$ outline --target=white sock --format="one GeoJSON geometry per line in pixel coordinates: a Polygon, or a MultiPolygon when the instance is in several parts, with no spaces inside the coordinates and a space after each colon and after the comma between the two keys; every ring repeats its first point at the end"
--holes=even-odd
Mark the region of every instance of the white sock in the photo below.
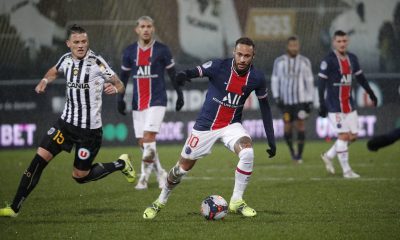
{"type": "Polygon", "coordinates": [[[159,202],[165,205],[172,191],[179,183],[182,177],[187,174],[188,171],[186,171],[179,166],[180,165],[175,165],[170,171],[168,177],[173,182],[177,182],[176,184],[172,185],[170,185],[167,181],[167,184],[163,187],[158,199],[159,202]]]}
{"type": "Polygon", "coordinates": [[[348,149],[348,141],[344,141],[339,139],[336,142],[336,150],[339,162],[342,168],[344,174],[345,173],[352,170],[351,169],[351,168],[348,161],[349,160],[348,149]]]}
{"type": "Polygon", "coordinates": [[[154,162],[151,162],[154,158],[150,160],[148,158],[150,158],[153,154],[155,157],[156,153],[156,142],[152,142],[148,143],[143,143],[142,161],[141,168],[141,176],[139,180],[145,180],[147,183],[154,165],[154,162]],[[145,162],[144,160],[147,158],[147,160],[145,162]]]}
{"type": "Polygon", "coordinates": [[[334,159],[337,153],[336,150],[336,144],[337,140],[326,153],[325,153],[328,158],[330,159],[334,159]]]}
{"type": "Polygon", "coordinates": [[[235,173],[235,181],[233,193],[230,201],[232,202],[235,201],[243,199],[243,195],[249,181],[253,168],[254,152],[252,148],[244,148],[239,152],[238,157],[239,155],[239,160],[235,173]]]}
{"type": "Polygon", "coordinates": [[[154,164],[153,169],[158,177],[160,175],[166,170],[163,169],[161,164],[160,161],[158,153],[156,153],[154,160],[154,164]]]}

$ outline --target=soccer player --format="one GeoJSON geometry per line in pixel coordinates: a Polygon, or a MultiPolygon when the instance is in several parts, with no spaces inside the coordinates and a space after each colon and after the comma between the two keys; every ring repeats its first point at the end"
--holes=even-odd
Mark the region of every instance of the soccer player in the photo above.
{"type": "Polygon", "coordinates": [[[276,148],[270,108],[267,96],[266,82],[264,77],[264,73],[254,68],[252,62],[255,55],[255,46],[252,40],[248,38],[239,38],[236,43],[233,53],[234,58],[212,60],[194,68],[178,73],[177,78],[179,84],[197,77],[209,77],[208,90],[204,104],[190,135],[187,139],[181,153],[181,158],[168,174],[167,183],[163,188],[158,198],[144,211],[143,218],[152,220],[165,205],[172,191],[180,182],[182,178],[195,164],[197,160],[211,153],[212,147],[217,140],[221,140],[228,149],[238,155],[239,160],[235,173],[235,182],[233,192],[229,205],[229,210],[247,217],[252,217],[256,215],[256,211],[247,205],[243,199],[243,195],[253,171],[254,152],[251,138],[241,124],[241,120],[244,103],[253,90],[258,97],[265,130],[270,149],[266,150],[270,158],[276,154],[276,148]]]}
{"type": "Polygon", "coordinates": [[[289,149],[292,159],[296,163],[302,163],[302,155],[304,147],[305,137],[305,122],[311,110],[314,92],[314,80],[310,62],[309,59],[299,53],[300,45],[298,38],[295,36],[290,36],[287,41],[287,53],[277,58],[274,63],[273,72],[271,78],[271,86],[273,95],[278,107],[283,111],[284,131],[284,137],[289,149]],[[293,130],[292,132],[293,122],[297,132],[297,150],[296,152],[293,146],[293,130]]]}
{"type": "Polygon", "coordinates": [[[358,117],[354,102],[351,94],[352,90],[352,79],[354,75],[358,83],[365,89],[375,106],[377,106],[378,101],[374,93],[370,87],[360,67],[357,56],[347,51],[349,42],[348,35],[344,32],[339,30],[334,33],[333,40],[334,50],[329,53],[323,60],[320,65],[319,78],[319,94],[320,108],[319,115],[322,117],[328,117],[338,136],[337,140],[329,150],[320,156],[325,164],[326,170],[333,175],[335,172],[332,162],[336,155],[342,168],[344,178],[358,178],[361,176],[354,172],[349,164],[349,160],[348,147],[349,143],[355,141],[357,137],[358,127],[358,117]],[[325,99],[325,89],[327,90],[325,99]]]}
{"type": "Polygon", "coordinates": [[[371,151],[377,151],[382,148],[390,145],[394,143],[400,139],[400,127],[398,127],[384,134],[371,138],[367,143],[367,148],[371,151]]]}
{"type": "MultiPolygon", "coordinates": [[[[132,74],[134,87],[132,107],[133,124],[136,138],[143,151],[141,169],[141,175],[135,188],[139,190],[147,189],[150,175],[153,169],[155,170],[160,189],[165,184],[167,172],[162,168],[156,148],[156,136],[160,129],[165,114],[167,102],[166,85],[164,78],[165,68],[178,95],[176,103],[176,111],[178,111],[184,106],[184,100],[182,91],[175,80],[176,71],[174,66],[175,64],[170,51],[167,46],[155,40],[153,37],[155,29],[153,19],[148,16],[142,16],[137,20],[135,30],[138,36],[138,41],[130,45],[124,50],[123,54],[120,78],[125,85],[132,74]]],[[[118,94],[118,110],[121,114],[126,115],[126,104],[124,100],[124,93],[118,94]]]]}
{"type": "Polygon", "coordinates": [[[123,84],[101,56],[95,54],[89,47],[89,39],[85,30],[81,26],[74,25],[68,29],[68,38],[65,43],[71,50],[60,58],[56,65],[51,67],[34,89],[39,94],[45,93],[47,86],[57,78],[58,74],[64,73],[66,81],[66,102],[62,115],[47,132],[43,138],[31,163],[22,176],[17,192],[11,206],[0,209],[0,217],[17,217],[23,203],[38,183],[42,172],[49,162],[62,151],[70,152],[75,145],[75,157],[72,177],[76,182],[81,184],[98,180],[117,170],[121,171],[131,184],[135,179],[135,172],[127,154],[122,154],[115,162],[92,164],[100,148],[102,140],[102,121],[101,117],[102,91],[109,96],[125,90],[123,84]]]}

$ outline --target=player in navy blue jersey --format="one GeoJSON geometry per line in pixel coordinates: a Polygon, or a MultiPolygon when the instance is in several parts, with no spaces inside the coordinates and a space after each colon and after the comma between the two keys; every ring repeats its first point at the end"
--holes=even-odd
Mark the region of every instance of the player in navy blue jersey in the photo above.
{"type": "MultiPolygon", "coordinates": [[[[160,189],[165,183],[167,173],[162,167],[156,149],[156,135],[159,131],[164,117],[167,103],[166,85],[164,77],[164,72],[166,70],[177,93],[176,111],[180,110],[184,104],[183,94],[180,88],[176,83],[175,78],[176,73],[174,60],[168,47],[154,39],[153,36],[155,30],[153,19],[147,16],[142,16],[137,20],[137,24],[135,30],[138,35],[138,41],[130,45],[124,50],[123,54],[120,78],[126,86],[129,79],[132,75],[133,81],[133,92],[132,111],[134,131],[139,144],[143,150],[141,172],[140,178],[135,188],[139,190],[147,189],[148,185],[148,180],[152,170],[155,170],[160,189]]],[[[126,105],[124,99],[124,94],[120,94],[118,98],[118,111],[125,116],[126,105]]]]}
{"type": "Polygon", "coordinates": [[[212,147],[217,140],[221,140],[228,149],[238,155],[239,161],[235,173],[235,182],[233,192],[229,205],[229,210],[250,218],[256,215],[256,211],[247,205],[243,199],[243,195],[253,170],[254,153],[251,138],[241,124],[242,113],[244,104],[248,96],[254,91],[259,100],[265,131],[270,149],[267,150],[270,158],[276,154],[276,148],[270,108],[267,96],[266,82],[264,77],[264,73],[254,68],[252,64],[255,53],[255,46],[252,40],[248,38],[240,38],[236,42],[233,54],[234,58],[212,60],[194,68],[178,73],[177,78],[178,83],[182,83],[196,77],[208,77],[209,81],[207,95],[201,111],[192,130],[191,134],[187,139],[181,153],[181,158],[168,174],[167,183],[162,190],[158,199],[144,211],[143,218],[152,220],[165,205],[173,188],[179,184],[183,176],[193,167],[197,160],[211,153],[212,147]]]}
{"type": "Polygon", "coordinates": [[[365,89],[374,105],[377,106],[377,99],[374,93],[370,87],[360,67],[357,56],[347,51],[349,42],[347,34],[339,30],[334,33],[333,40],[334,50],[329,53],[321,62],[319,74],[319,82],[320,116],[324,117],[328,116],[330,121],[338,135],[338,139],[330,149],[321,155],[323,161],[328,172],[334,175],[335,171],[332,161],[336,155],[342,168],[344,178],[359,178],[360,176],[352,170],[349,164],[348,146],[350,142],[356,141],[358,129],[358,117],[354,102],[351,95],[352,87],[351,87],[353,75],[359,84],[365,89]],[[325,96],[325,89],[326,91],[326,99],[325,96]]]}

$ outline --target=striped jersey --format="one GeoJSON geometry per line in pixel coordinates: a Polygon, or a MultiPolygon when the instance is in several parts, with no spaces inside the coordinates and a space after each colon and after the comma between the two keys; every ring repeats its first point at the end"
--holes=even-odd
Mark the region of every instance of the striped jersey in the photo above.
{"type": "Polygon", "coordinates": [[[153,106],[166,106],[167,104],[166,86],[164,76],[165,69],[172,68],[175,64],[170,51],[167,46],[157,41],[154,41],[148,48],[142,48],[137,42],[130,45],[124,50],[121,69],[124,71],[130,71],[133,79],[133,89],[132,110],[143,110],[153,106]]]}
{"type": "Polygon", "coordinates": [[[96,129],[102,127],[101,113],[103,85],[108,79],[115,74],[101,56],[97,55],[89,49],[86,55],[82,60],[73,58],[71,53],[67,53],[62,56],[57,63],[56,66],[57,71],[64,74],[66,81],[66,101],[61,119],[75,126],[86,129],[96,129]]]}
{"type": "Polygon", "coordinates": [[[279,98],[286,105],[292,105],[301,103],[312,102],[314,93],[314,81],[311,64],[308,58],[299,54],[295,57],[291,57],[285,54],[276,59],[274,63],[273,72],[271,78],[271,86],[274,99],[275,98],[279,98]]]}
{"type": "Polygon", "coordinates": [[[246,74],[241,76],[235,71],[233,58],[223,59],[225,60],[218,59],[207,62],[197,68],[200,78],[205,76],[209,78],[208,89],[202,109],[193,128],[200,131],[215,130],[237,122],[241,122],[243,107],[248,96],[254,91],[258,98],[261,99],[267,97],[266,81],[263,72],[257,70],[252,66],[246,74]]]}
{"type": "Polygon", "coordinates": [[[321,78],[321,81],[327,81],[327,93],[325,101],[327,108],[329,112],[339,112],[348,113],[355,110],[355,105],[351,94],[352,88],[352,78],[353,74],[358,75],[362,73],[357,57],[353,54],[348,52],[345,58],[341,59],[338,54],[334,51],[332,51],[324,58],[320,65],[320,68],[318,76],[321,78]]]}

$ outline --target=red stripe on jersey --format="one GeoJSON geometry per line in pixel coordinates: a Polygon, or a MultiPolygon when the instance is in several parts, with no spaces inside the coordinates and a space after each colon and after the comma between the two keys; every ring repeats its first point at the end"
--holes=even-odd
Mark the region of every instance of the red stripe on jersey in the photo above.
{"type": "MultiPolygon", "coordinates": [[[[151,78],[138,78],[137,80],[138,94],[138,110],[143,110],[148,108],[150,104],[151,96],[151,78]]],[[[151,65],[151,58],[153,47],[151,47],[147,49],[143,49],[138,46],[137,53],[138,51],[137,57],[137,61],[136,65],[140,67],[145,74],[146,75],[150,75],[151,73],[147,70],[151,68],[149,67],[145,67],[151,65]]]]}
{"type": "Polygon", "coordinates": [[[212,126],[211,127],[212,130],[214,130],[222,128],[230,124],[230,123],[233,118],[235,111],[235,110],[236,109],[221,105],[220,105],[218,109],[216,117],[212,126]]]}
{"type": "MultiPolygon", "coordinates": [[[[340,86],[339,95],[341,96],[339,96],[341,108],[343,113],[347,113],[351,112],[350,95],[351,97],[351,85],[342,85],[340,86]]],[[[344,78],[348,77],[348,75],[351,75],[351,71],[348,57],[344,59],[341,59],[339,60],[341,69],[341,72],[344,78]]]]}
{"type": "Polygon", "coordinates": [[[243,94],[243,86],[245,86],[247,84],[248,78],[250,71],[245,75],[244,76],[240,76],[235,72],[237,71],[232,70],[231,73],[231,75],[227,85],[226,90],[229,92],[235,93],[241,95],[243,94]]]}

